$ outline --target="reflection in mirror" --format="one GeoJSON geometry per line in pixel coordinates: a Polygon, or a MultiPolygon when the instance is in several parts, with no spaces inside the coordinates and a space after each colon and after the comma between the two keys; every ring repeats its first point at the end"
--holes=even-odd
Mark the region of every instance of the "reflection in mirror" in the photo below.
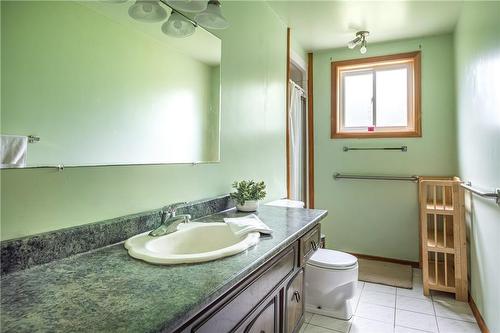
{"type": "MultiPolygon", "coordinates": [[[[191,21],[186,21],[193,27],[188,38],[180,38],[162,26],[179,15],[161,2],[137,0],[125,1],[1,1],[1,95],[1,123],[2,145],[2,163],[4,167],[26,167],[61,165],[68,166],[213,162],[219,160],[219,135],[220,63],[221,43],[219,39],[199,26],[195,28],[191,21]],[[27,146],[27,153],[14,164],[3,160],[20,152],[18,146],[27,146]],[[27,135],[36,136],[39,140],[28,143],[27,135]]],[[[175,32],[182,26],[173,24],[175,32]]]]}

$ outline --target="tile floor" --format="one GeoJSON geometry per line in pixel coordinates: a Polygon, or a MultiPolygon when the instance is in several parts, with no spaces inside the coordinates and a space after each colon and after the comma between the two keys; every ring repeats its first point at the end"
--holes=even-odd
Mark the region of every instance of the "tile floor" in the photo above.
{"type": "Polygon", "coordinates": [[[423,296],[421,270],[414,269],[413,289],[410,290],[358,281],[357,293],[353,301],[355,313],[351,320],[345,321],[310,313],[306,313],[305,321],[299,332],[304,333],[333,333],[337,332],[350,333],[420,333],[425,332],[448,333],[481,333],[468,304],[461,302],[455,301],[452,295],[441,293],[433,293],[431,297],[423,296]]]}

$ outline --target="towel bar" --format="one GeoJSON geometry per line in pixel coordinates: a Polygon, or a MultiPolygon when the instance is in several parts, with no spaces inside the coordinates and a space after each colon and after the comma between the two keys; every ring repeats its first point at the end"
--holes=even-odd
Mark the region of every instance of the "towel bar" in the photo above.
{"type": "Polygon", "coordinates": [[[475,188],[473,188],[471,182],[466,182],[468,183],[461,183],[460,186],[465,189],[481,197],[482,197],[495,200],[497,205],[500,205],[500,188],[496,188],[494,192],[484,192],[475,188]]]}
{"type": "Polygon", "coordinates": [[[335,180],[342,179],[355,179],[376,180],[389,180],[404,181],[408,181],[417,182],[419,178],[418,176],[398,176],[376,175],[360,175],[346,174],[336,173],[332,176],[335,180]]]}

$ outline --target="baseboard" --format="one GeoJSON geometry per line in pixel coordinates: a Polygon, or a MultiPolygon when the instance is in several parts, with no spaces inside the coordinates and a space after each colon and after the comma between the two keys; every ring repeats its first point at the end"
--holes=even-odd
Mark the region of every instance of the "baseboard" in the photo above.
{"type": "Polygon", "coordinates": [[[469,292],[468,297],[468,302],[479,327],[482,333],[490,333],[490,332],[487,326],[474,301],[474,300],[469,292]]]}
{"type": "Polygon", "coordinates": [[[398,264],[409,265],[413,267],[414,268],[419,268],[419,262],[410,261],[406,260],[391,258],[383,257],[368,255],[349,252],[351,254],[361,259],[377,260],[378,261],[389,262],[398,264]]]}

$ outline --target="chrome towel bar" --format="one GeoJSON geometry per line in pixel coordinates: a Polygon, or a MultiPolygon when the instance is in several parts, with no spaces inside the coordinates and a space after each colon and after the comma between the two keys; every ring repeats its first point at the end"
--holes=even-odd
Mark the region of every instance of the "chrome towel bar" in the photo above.
{"type": "Polygon", "coordinates": [[[466,182],[468,183],[461,183],[460,186],[469,191],[481,197],[487,198],[490,199],[494,199],[497,205],[500,205],[500,188],[495,189],[495,192],[484,192],[475,188],[473,188],[471,182],[466,182]]]}
{"type": "Polygon", "coordinates": [[[407,152],[408,148],[407,146],[395,147],[352,147],[344,146],[343,148],[343,152],[354,151],[359,151],[376,150],[395,151],[407,152]]]}
{"type": "Polygon", "coordinates": [[[382,180],[403,181],[408,181],[417,182],[419,178],[418,176],[398,176],[376,175],[362,175],[346,174],[336,173],[332,176],[335,180],[342,179],[354,179],[375,180],[382,180]]]}

